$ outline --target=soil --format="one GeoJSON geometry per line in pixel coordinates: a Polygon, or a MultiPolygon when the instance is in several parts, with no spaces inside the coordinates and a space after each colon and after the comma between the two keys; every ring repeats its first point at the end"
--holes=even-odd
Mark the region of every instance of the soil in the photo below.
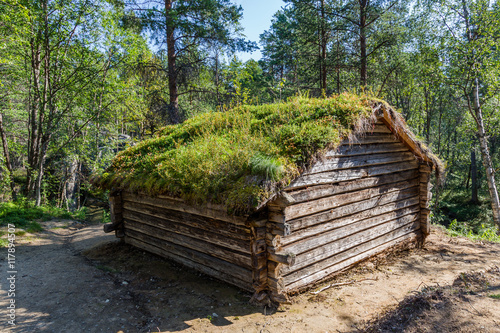
{"type": "MultiPolygon", "coordinates": [[[[451,238],[438,228],[434,228],[423,249],[412,249],[380,256],[359,265],[310,291],[292,297],[292,304],[282,305],[277,309],[249,305],[250,294],[167,260],[122,243],[111,235],[103,234],[101,225],[85,225],[72,221],[53,221],[42,223],[45,231],[32,235],[27,234],[16,239],[15,326],[8,324],[8,269],[6,260],[0,261],[0,332],[270,332],[500,332],[500,244],[473,242],[464,238],[451,238]],[[317,295],[310,292],[321,290],[317,295]]],[[[4,247],[2,255],[6,257],[8,250],[4,247]]]]}

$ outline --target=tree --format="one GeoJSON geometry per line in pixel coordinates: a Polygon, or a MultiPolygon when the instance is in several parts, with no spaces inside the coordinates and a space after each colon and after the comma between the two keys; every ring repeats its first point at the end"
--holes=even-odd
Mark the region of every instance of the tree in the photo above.
{"type": "Polygon", "coordinates": [[[232,51],[239,50],[251,50],[255,45],[246,41],[242,38],[239,22],[242,16],[242,9],[227,0],[164,0],[162,1],[151,1],[144,3],[134,2],[130,3],[131,10],[141,18],[144,25],[153,35],[159,47],[163,48],[166,44],[169,105],[170,123],[179,123],[182,119],[179,108],[179,96],[188,93],[189,90],[179,91],[180,81],[191,74],[196,66],[207,59],[206,53],[200,52],[202,48],[209,49],[211,45],[217,44],[217,46],[226,48],[232,51]]]}
{"type": "Polygon", "coordinates": [[[500,81],[498,75],[500,71],[500,61],[497,54],[500,40],[500,8],[496,2],[492,4],[486,0],[473,1],[469,0],[461,0],[451,2],[441,3],[437,10],[441,12],[442,21],[447,30],[446,41],[451,65],[449,70],[450,82],[460,89],[466,102],[466,108],[474,120],[476,128],[491,201],[494,221],[500,233],[500,201],[496,185],[494,171],[488,142],[487,129],[484,117],[484,107],[492,98],[497,96],[500,86],[500,81]]]}

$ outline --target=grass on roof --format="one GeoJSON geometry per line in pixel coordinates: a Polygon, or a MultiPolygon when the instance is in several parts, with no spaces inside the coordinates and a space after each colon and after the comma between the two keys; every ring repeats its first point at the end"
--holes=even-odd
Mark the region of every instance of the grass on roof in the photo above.
{"type": "Polygon", "coordinates": [[[146,193],[150,195],[165,194],[183,198],[192,202],[222,204],[232,213],[249,213],[279,189],[288,185],[309,163],[326,149],[338,146],[342,139],[348,135],[360,120],[370,117],[372,110],[368,97],[349,94],[342,94],[328,99],[314,99],[295,97],[287,102],[267,105],[240,107],[227,112],[205,113],[190,119],[181,124],[168,126],[161,130],[157,137],[142,142],[119,153],[111,165],[95,182],[100,187],[110,189],[114,188],[146,193]]]}

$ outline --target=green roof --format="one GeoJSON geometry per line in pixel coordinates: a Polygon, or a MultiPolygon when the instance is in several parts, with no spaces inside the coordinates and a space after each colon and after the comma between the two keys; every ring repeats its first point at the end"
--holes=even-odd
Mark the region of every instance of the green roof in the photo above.
{"type": "Polygon", "coordinates": [[[105,189],[119,189],[145,193],[151,195],[165,194],[197,203],[209,203],[225,205],[230,213],[249,213],[295,179],[307,166],[327,149],[335,148],[365,120],[372,116],[373,105],[380,102],[367,97],[350,94],[342,94],[331,98],[319,99],[296,97],[286,102],[266,105],[238,107],[230,111],[206,113],[194,117],[181,124],[167,126],[154,138],[146,140],[119,153],[107,170],[96,178],[95,184],[105,189]]]}

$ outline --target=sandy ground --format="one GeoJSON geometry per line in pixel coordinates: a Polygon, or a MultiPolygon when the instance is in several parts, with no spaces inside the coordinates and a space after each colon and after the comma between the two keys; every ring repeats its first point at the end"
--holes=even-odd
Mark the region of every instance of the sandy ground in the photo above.
{"type": "MultiPolygon", "coordinates": [[[[161,258],[121,243],[112,236],[102,233],[102,225],[85,226],[69,221],[44,222],[45,231],[16,240],[15,327],[8,323],[8,269],[6,259],[0,262],[0,332],[248,332],[334,332],[383,331],[434,332],[436,327],[416,320],[426,319],[441,324],[439,331],[478,332],[500,332],[500,299],[490,297],[500,293],[500,244],[477,243],[461,238],[450,238],[439,229],[434,229],[424,249],[414,249],[366,262],[315,289],[338,283],[349,284],[329,288],[315,295],[308,292],[293,297],[293,303],[273,310],[249,305],[250,294],[161,258]],[[471,271],[487,275],[487,282],[471,294],[466,286],[454,287],[464,274],[471,271]],[[396,321],[402,318],[401,311],[411,304],[421,304],[408,298],[417,295],[425,300],[423,308],[415,309],[415,316],[410,315],[404,324],[396,321]],[[456,325],[460,318],[449,316],[451,312],[463,317],[464,324],[456,325]],[[432,296],[432,292],[442,287],[446,292],[432,296]],[[444,319],[455,325],[447,326],[443,324],[444,319]]],[[[7,249],[2,248],[2,257],[7,257],[7,249]]]]}

